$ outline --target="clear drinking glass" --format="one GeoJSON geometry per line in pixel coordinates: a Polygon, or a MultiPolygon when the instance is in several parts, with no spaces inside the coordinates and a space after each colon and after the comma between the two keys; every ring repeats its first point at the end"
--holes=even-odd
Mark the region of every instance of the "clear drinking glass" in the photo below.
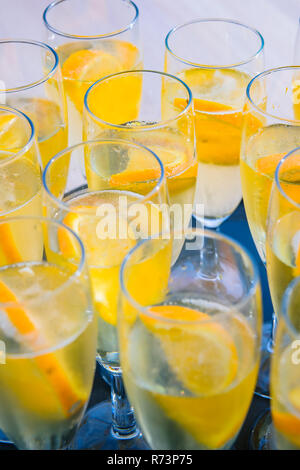
{"type": "MultiPolygon", "coordinates": [[[[60,220],[77,232],[85,245],[91,278],[98,323],[98,351],[97,359],[111,377],[111,403],[107,402],[91,410],[76,437],[75,448],[111,449],[128,447],[132,448],[144,445],[136,428],[133,411],[127,400],[122,381],[122,376],[119,360],[117,334],[117,320],[119,285],[119,268],[124,257],[140,238],[148,237],[152,233],[159,233],[169,226],[168,214],[164,215],[160,208],[162,204],[167,206],[168,199],[166,182],[162,163],[153,152],[132,142],[112,139],[85,142],[69,148],[59,154],[50,161],[43,174],[43,182],[45,190],[45,205],[48,216],[60,220]],[[143,171],[142,162],[147,162],[147,169],[143,171]]],[[[69,241],[65,240],[64,248],[76,257],[76,253],[69,241]]]]}
{"type": "MultiPolygon", "coordinates": [[[[269,285],[276,318],[275,326],[280,319],[284,294],[287,288],[293,279],[300,275],[300,263],[299,246],[300,240],[299,236],[300,232],[300,179],[299,175],[300,165],[300,147],[293,150],[280,160],[277,166],[270,196],[267,221],[266,259],[266,263],[269,285]]],[[[254,440],[258,442],[257,446],[270,449],[274,444],[273,428],[268,410],[261,418],[257,425],[258,432],[254,434],[259,437],[254,440]]],[[[283,345],[278,345],[281,350],[283,345]]],[[[274,361],[278,361],[275,357],[274,361]]]]}
{"type": "Polygon", "coordinates": [[[280,314],[283,295],[288,286],[293,279],[300,275],[300,199],[300,147],[287,154],[281,161],[277,167],[270,198],[268,214],[266,251],[267,257],[267,266],[268,278],[274,309],[277,316],[280,314]]]}
{"type": "Polygon", "coordinates": [[[121,361],[126,389],[142,430],[152,449],[180,450],[201,449],[225,449],[231,447],[247,413],[253,395],[259,364],[262,312],[260,284],[256,267],[244,249],[234,241],[214,232],[197,229],[187,229],[183,232],[174,232],[174,237],[182,238],[184,242],[180,256],[172,267],[166,255],[170,241],[152,238],[142,241],[129,252],[122,264],[120,277],[122,291],[119,315],[119,337],[121,361]],[[215,266],[215,278],[213,282],[202,275],[203,265],[201,250],[206,238],[213,238],[219,261],[215,266]],[[150,282],[157,277],[161,280],[156,283],[150,282]],[[156,277],[152,272],[157,269],[156,277]]]}
{"type": "MultiPolygon", "coordinates": [[[[193,94],[195,114],[195,130],[200,179],[196,199],[198,203],[204,204],[204,217],[197,216],[207,227],[216,228],[231,215],[242,199],[239,164],[245,90],[250,79],[264,70],[264,41],[259,31],[233,20],[208,18],[210,19],[199,19],[174,27],[167,35],[165,41],[165,71],[181,78],[190,88],[193,94]]],[[[167,93],[180,108],[184,102],[183,97],[171,85],[167,87],[167,93]]]]}
{"type": "Polygon", "coordinates": [[[291,282],[284,295],[281,309],[281,313],[279,318],[271,370],[271,393],[272,399],[271,404],[274,433],[274,442],[277,449],[284,450],[300,450],[300,370],[299,366],[300,328],[299,316],[300,308],[300,278],[298,277],[291,282]]]}
{"type": "MultiPolygon", "coordinates": [[[[30,119],[21,112],[7,106],[0,106],[0,220],[11,216],[42,215],[41,180],[41,173],[39,161],[39,155],[36,142],[34,128],[30,119]]],[[[34,231],[30,218],[23,223],[22,229],[17,233],[14,229],[18,225],[12,226],[8,223],[0,225],[0,261],[4,262],[5,258],[9,262],[19,261],[20,255],[24,249],[29,255],[34,244],[34,231]]]]}
{"type": "MultiPolygon", "coordinates": [[[[255,77],[249,84],[247,88],[247,93],[241,151],[241,174],[243,195],[247,218],[253,239],[261,259],[265,264],[266,258],[265,251],[268,208],[271,190],[276,168],[281,159],[290,151],[300,145],[300,121],[299,108],[296,103],[297,81],[300,76],[300,67],[282,67],[266,71],[255,77]]],[[[273,346],[273,338],[266,328],[266,342],[262,359],[262,367],[258,383],[257,391],[263,395],[268,397],[269,375],[269,356],[273,346]]],[[[273,331],[276,325],[276,317],[273,313],[273,331]]]]}
{"type": "MultiPolygon", "coordinates": [[[[20,250],[20,260],[0,259],[0,344],[1,350],[0,373],[0,427],[19,449],[59,449],[67,447],[75,433],[86,407],[92,387],[95,367],[96,335],[96,322],[93,308],[88,271],[83,246],[76,234],[59,222],[40,217],[17,217],[0,220],[0,229],[1,239],[7,223],[13,233],[21,233],[24,226],[29,224],[35,232],[33,238],[25,240],[32,247],[20,250]],[[67,237],[78,251],[78,257],[76,261],[65,252],[62,241],[67,237]]],[[[9,243],[13,246],[14,241],[12,237],[9,243]]]]}
{"type": "Polygon", "coordinates": [[[23,111],[33,121],[39,146],[42,164],[44,167],[51,157],[67,146],[67,119],[61,72],[57,54],[52,48],[45,44],[36,41],[24,40],[2,39],[0,43],[0,103],[9,105],[23,111]]]}
{"type": "MultiPolygon", "coordinates": [[[[85,97],[84,124],[84,137],[89,139],[99,137],[106,133],[113,137],[128,139],[146,146],[158,155],[164,165],[166,175],[171,206],[180,212],[182,216],[178,222],[172,211],[172,217],[174,229],[181,228],[181,221],[183,217],[187,227],[192,215],[197,180],[198,166],[195,154],[194,129],[194,117],[191,90],[179,79],[162,72],[143,70],[137,70],[111,75],[100,80],[90,87],[85,97]],[[183,103],[180,108],[175,105],[174,96],[170,97],[166,92],[170,85],[182,99],[183,103]]],[[[174,245],[174,259],[175,259],[179,248],[174,245]]],[[[140,163],[142,169],[146,169],[147,163],[140,163]]]]}
{"type": "Polygon", "coordinates": [[[69,133],[69,146],[82,141],[82,115],[84,96],[88,88],[97,80],[107,75],[125,70],[141,68],[142,64],[142,50],[139,35],[139,12],[135,4],[129,0],[70,0],[59,0],[51,3],[44,12],[43,17],[44,23],[47,29],[47,42],[55,48],[59,56],[61,64],[68,109],[69,133]]]}
{"type": "MultiPolygon", "coordinates": [[[[41,178],[39,162],[39,156],[35,136],[34,126],[29,118],[21,112],[7,106],[2,105],[0,111],[0,219],[12,216],[25,215],[42,215],[41,186],[41,178]]],[[[0,226],[0,260],[14,261],[18,259],[18,252],[20,248],[24,249],[24,232],[29,239],[33,239],[34,232],[29,221],[23,224],[22,230],[19,234],[15,233],[13,239],[17,240],[18,249],[14,249],[11,242],[12,236],[11,227],[7,224],[0,226]]],[[[0,443],[4,440],[1,434],[0,443]]]]}

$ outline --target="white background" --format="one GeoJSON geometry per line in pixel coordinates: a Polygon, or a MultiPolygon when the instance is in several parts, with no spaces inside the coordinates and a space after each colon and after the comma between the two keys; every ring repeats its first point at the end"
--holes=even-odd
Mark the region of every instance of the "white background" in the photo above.
{"type": "MultiPolygon", "coordinates": [[[[135,0],[140,10],[140,29],[144,45],[145,57],[145,68],[149,68],[161,70],[163,66],[164,40],[166,34],[174,25],[199,17],[219,17],[236,19],[258,29],[265,38],[266,68],[281,65],[291,65],[294,51],[294,47],[300,14],[300,0],[135,0]]],[[[45,33],[41,17],[44,9],[51,0],[0,0],[0,37],[20,37],[45,40],[45,33]]]]}

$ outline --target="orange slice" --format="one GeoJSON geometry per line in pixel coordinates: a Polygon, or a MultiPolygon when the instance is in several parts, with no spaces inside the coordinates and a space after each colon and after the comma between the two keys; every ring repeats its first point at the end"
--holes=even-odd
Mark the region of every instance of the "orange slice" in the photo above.
{"type": "MultiPolygon", "coordinates": [[[[18,332],[24,335],[29,334],[35,332],[35,326],[22,308],[18,307],[6,307],[5,310],[12,324],[17,328],[18,332]]],[[[8,288],[4,282],[0,280],[0,299],[2,303],[17,303],[18,300],[15,294],[8,288]]]]}
{"type": "MultiPolygon", "coordinates": [[[[244,112],[236,110],[231,106],[222,103],[196,98],[194,98],[195,122],[195,128],[198,158],[202,163],[210,163],[218,165],[239,165],[241,137],[242,127],[244,119],[244,112]]],[[[253,116],[248,116],[249,121],[247,125],[254,129],[258,129],[261,125],[260,121],[253,116]]],[[[176,98],[173,105],[182,111],[188,102],[184,99],[176,98]]]]}
{"type": "Polygon", "coordinates": [[[257,172],[270,176],[274,176],[277,166],[285,154],[281,153],[279,154],[274,154],[263,157],[258,158],[255,163],[256,169],[257,172]]]}
{"type": "Polygon", "coordinates": [[[296,446],[300,447],[300,419],[287,412],[281,412],[276,410],[272,410],[272,416],[275,428],[281,433],[288,438],[288,440],[292,442],[296,446]]]}
{"type": "Polygon", "coordinates": [[[66,94],[74,104],[78,111],[82,112],[83,106],[84,96],[90,84],[107,75],[119,72],[122,68],[117,58],[110,54],[101,50],[85,49],[72,52],[62,65],[62,72],[66,94]]]}
{"type": "MultiPolygon", "coordinates": [[[[195,112],[210,113],[214,113],[216,118],[218,117],[216,113],[220,113],[219,118],[223,121],[231,124],[239,128],[240,128],[242,124],[243,114],[241,111],[234,112],[234,108],[231,106],[222,103],[196,98],[193,99],[194,107],[195,112]]],[[[174,101],[174,106],[182,110],[186,107],[187,103],[187,99],[177,98],[174,101]]]]}
{"type": "Polygon", "coordinates": [[[159,338],[161,346],[174,373],[191,392],[200,395],[210,395],[218,393],[226,388],[235,378],[238,366],[238,354],[234,343],[231,337],[221,325],[211,319],[209,315],[189,308],[173,305],[163,305],[165,306],[151,307],[150,311],[158,315],[158,318],[141,317],[146,326],[159,338]],[[165,321],[160,320],[159,316],[171,320],[169,324],[165,321]],[[187,322],[176,325],[176,321],[187,322]]]}
{"type": "Polygon", "coordinates": [[[3,149],[5,151],[13,150],[15,153],[19,149],[23,147],[28,141],[30,136],[29,129],[25,133],[24,125],[21,118],[17,116],[3,112],[4,113],[0,113],[0,149],[3,149]]]}
{"type": "Polygon", "coordinates": [[[2,223],[0,226],[0,261],[1,265],[7,264],[11,264],[16,263],[22,261],[21,255],[14,241],[13,235],[10,227],[9,223],[2,223]]]}
{"type": "Polygon", "coordinates": [[[79,50],[71,54],[64,62],[62,68],[63,77],[69,79],[92,82],[97,80],[104,76],[112,74],[121,71],[121,67],[116,57],[102,50],[86,49],[79,50]]]}
{"type": "MultiPolygon", "coordinates": [[[[141,319],[154,336],[159,339],[160,346],[172,371],[184,386],[192,394],[182,394],[182,396],[176,396],[153,393],[153,397],[158,404],[170,419],[178,424],[189,433],[201,444],[210,448],[220,448],[237,433],[241,421],[235,416],[230,420],[225,404],[229,400],[227,393],[231,393],[232,388],[228,389],[234,381],[237,375],[239,360],[237,350],[233,339],[226,329],[209,315],[190,308],[174,305],[153,306],[150,310],[155,314],[152,318],[141,314],[141,319]],[[224,405],[220,404],[223,396],[224,405]]],[[[250,332],[243,323],[242,334],[248,336],[250,332]]],[[[239,322],[237,322],[238,331],[240,331],[239,322]]]]}
{"type": "MultiPolygon", "coordinates": [[[[160,159],[164,166],[166,176],[171,177],[179,175],[184,172],[185,177],[196,176],[197,174],[197,164],[189,158],[186,152],[181,148],[173,145],[177,143],[171,137],[160,135],[157,143],[154,136],[151,146],[151,149],[160,159]],[[187,176],[186,174],[187,170],[191,172],[187,176]]],[[[132,148],[128,153],[128,161],[126,169],[123,172],[112,175],[109,182],[113,185],[128,184],[138,182],[147,182],[157,180],[160,175],[160,169],[158,164],[152,155],[146,155],[144,151],[141,153],[138,149],[132,148]]],[[[149,142],[141,142],[145,145],[149,142]]]]}
{"type": "Polygon", "coordinates": [[[276,428],[292,442],[296,446],[300,447],[300,418],[297,414],[297,412],[299,416],[300,410],[300,386],[296,386],[288,392],[288,401],[295,411],[294,413],[285,411],[280,411],[276,409],[272,409],[272,415],[274,424],[276,428]]]}
{"type": "MultiPolygon", "coordinates": [[[[125,70],[130,70],[137,66],[139,59],[139,51],[137,47],[131,43],[124,41],[115,41],[114,47],[116,52],[116,56],[122,61],[122,69],[125,70]]],[[[142,69],[141,62],[140,62],[140,63],[138,68],[142,69]]]]}
{"type": "MultiPolygon", "coordinates": [[[[66,373],[54,353],[49,353],[34,357],[35,362],[43,372],[52,386],[59,398],[64,411],[67,416],[73,413],[78,407],[83,405],[83,404],[78,395],[71,385],[66,373]]],[[[42,340],[36,327],[30,318],[30,315],[21,307],[15,307],[11,306],[4,309],[10,321],[21,335],[28,335],[27,339],[33,350],[37,348],[35,344],[37,339],[42,340]]],[[[0,281],[0,301],[4,303],[18,303],[17,297],[6,285],[3,281],[0,281]]],[[[45,348],[47,347],[45,342],[45,348]]]]}
{"type": "Polygon", "coordinates": [[[294,252],[295,256],[295,266],[293,269],[293,273],[294,277],[296,277],[300,275],[300,232],[296,232],[292,240],[292,248],[294,252]]]}
{"type": "MultiPolygon", "coordinates": [[[[294,201],[297,203],[300,203],[300,162],[296,158],[292,158],[285,161],[284,166],[284,171],[280,172],[280,177],[281,185],[286,194],[294,201]]],[[[275,176],[276,168],[282,159],[286,154],[280,153],[258,158],[255,163],[256,171],[272,178],[276,177],[275,176]]]]}
{"type": "MultiPolygon", "coordinates": [[[[136,243],[134,237],[130,236],[131,232],[127,232],[127,237],[123,239],[113,238],[114,233],[111,238],[100,238],[98,235],[97,226],[100,221],[100,217],[96,217],[97,206],[75,206],[73,210],[84,209],[85,213],[72,212],[68,213],[64,219],[63,223],[73,229],[81,238],[86,249],[88,262],[90,267],[90,272],[96,310],[104,321],[115,326],[117,322],[117,303],[119,292],[119,267],[123,259],[127,253],[136,243]]],[[[69,234],[65,231],[61,230],[58,235],[60,248],[63,254],[75,259],[79,258],[78,248],[74,243],[69,234]]],[[[131,228],[126,225],[127,230],[131,228]]]]}
{"type": "MultiPolygon", "coordinates": [[[[262,173],[270,176],[274,176],[277,167],[281,160],[285,157],[286,153],[280,153],[278,154],[274,154],[263,157],[258,158],[256,161],[256,170],[262,173]]],[[[285,182],[292,182],[290,183],[300,182],[300,161],[297,161],[296,157],[285,161],[284,166],[284,171],[281,172],[281,180],[285,182]]]]}

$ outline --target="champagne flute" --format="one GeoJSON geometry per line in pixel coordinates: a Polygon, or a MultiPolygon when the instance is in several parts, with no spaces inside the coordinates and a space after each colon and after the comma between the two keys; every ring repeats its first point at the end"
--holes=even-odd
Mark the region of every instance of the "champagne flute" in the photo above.
{"type": "MultiPolygon", "coordinates": [[[[247,218],[252,236],[259,254],[263,263],[266,263],[266,243],[267,217],[270,195],[276,168],[281,159],[291,150],[300,145],[300,123],[297,106],[295,104],[295,98],[297,90],[297,79],[300,75],[300,67],[281,67],[265,71],[252,79],[247,88],[247,95],[245,107],[243,135],[241,149],[241,174],[243,195],[247,218]]],[[[264,337],[262,363],[256,392],[268,398],[270,352],[272,352],[274,330],[276,326],[276,316],[273,312],[273,320],[270,339],[270,328],[266,325],[264,337]]]]}
{"type": "Polygon", "coordinates": [[[280,313],[283,295],[291,281],[300,274],[300,204],[300,146],[290,152],[281,160],[276,169],[275,176],[270,198],[268,214],[266,252],[268,279],[275,312],[278,318],[280,313]]]}
{"type": "MultiPolygon", "coordinates": [[[[268,211],[266,251],[267,269],[269,285],[275,314],[278,322],[280,320],[284,294],[287,288],[296,277],[300,275],[299,237],[300,229],[300,180],[299,176],[300,164],[300,148],[296,148],[289,153],[281,160],[277,166],[271,192],[268,211]]],[[[256,432],[258,442],[256,446],[265,448],[272,447],[273,432],[270,414],[267,411],[259,420],[257,424],[258,433],[256,432]]],[[[278,348],[281,350],[283,346],[281,343],[278,348]]],[[[277,364],[277,358],[273,359],[277,364]]],[[[278,334],[281,338],[282,333],[278,334]]]]}
{"type": "Polygon", "coordinates": [[[60,66],[57,54],[51,47],[38,41],[28,40],[0,39],[0,102],[6,104],[24,112],[32,121],[35,127],[36,137],[39,145],[42,167],[45,167],[49,160],[67,145],[67,120],[65,100],[60,66]]]}
{"type": "MultiPolygon", "coordinates": [[[[98,327],[98,336],[97,359],[111,379],[111,401],[102,403],[88,412],[77,434],[73,444],[74,448],[107,449],[144,448],[145,444],[136,425],[133,409],[127,399],[122,380],[122,372],[119,362],[119,353],[117,337],[117,320],[119,285],[119,268],[124,257],[131,247],[135,245],[138,239],[163,231],[165,224],[169,229],[169,221],[160,209],[160,205],[167,205],[168,199],[167,189],[163,165],[157,156],[150,150],[132,142],[111,138],[101,140],[87,141],[66,149],[50,161],[43,174],[43,183],[45,190],[45,205],[48,216],[62,221],[80,236],[85,246],[91,277],[98,327]]],[[[65,250],[76,258],[76,251],[66,237],[62,242],[65,250]]]]}
{"type": "Polygon", "coordinates": [[[56,50],[61,62],[64,87],[67,100],[69,131],[69,146],[82,141],[82,114],[84,102],[84,95],[93,82],[107,75],[125,70],[141,68],[142,64],[142,50],[139,34],[139,12],[137,6],[130,0],[70,0],[59,0],[51,2],[44,12],[43,19],[46,29],[47,42],[56,50]]]}
{"type": "MultiPolygon", "coordinates": [[[[105,133],[113,137],[127,139],[141,144],[149,148],[158,155],[165,167],[171,211],[173,229],[181,228],[183,218],[185,226],[189,225],[194,205],[194,200],[198,175],[198,165],[195,153],[194,128],[194,117],[191,90],[177,77],[161,72],[146,70],[136,70],[110,75],[98,81],[90,87],[85,96],[84,125],[84,139],[100,138],[105,133]],[[174,105],[174,99],[166,93],[170,85],[182,99],[184,103],[180,109],[174,105]]],[[[179,244],[175,242],[174,247],[173,260],[175,260],[181,248],[179,244]]]]}
{"type": "MultiPolygon", "coordinates": [[[[233,20],[207,18],[209,19],[198,19],[174,27],[167,35],[165,41],[165,71],[181,78],[190,88],[193,94],[195,114],[195,130],[197,153],[199,164],[199,184],[195,202],[204,204],[204,216],[196,215],[208,228],[217,228],[231,215],[242,199],[239,164],[242,129],[244,97],[247,85],[252,77],[264,70],[264,40],[259,32],[248,26],[233,20]]],[[[166,91],[178,106],[182,106],[183,98],[169,83],[166,91]]]]}
{"type": "Polygon", "coordinates": [[[0,231],[1,235],[8,223],[12,233],[21,233],[23,226],[31,225],[34,237],[26,239],[27,245],[32,245],[30,250],[24,243],[22,248],[16,244],[15,238],[0,241],[16,249],[21,257],[12,261],[0,258],[0,339],[2,359],[0,366],[0,394],[1,400],[0,425],[5,433],[19,449],[42,450],[64,449],[70,444],[85,410],[92,388],[95,368],[96,334],[96,322],[92,300],[90,283],[84,249],[82,243],[75,233],[59,222],[40,217],[17,217],[0,220],[0,231]],[[69,238],[78,252],[77,262],[63,250],[62,241],[64,237],[69,238]]]}
{"type": "Polygon", "coordinates": [[[260,284],[256,267],[249,256],[239,244],[228,238],[212,231],[188,228],[180,232],[174,232],[174,238],[183,238],[182,252],[172,268],[166,253],[169,248],[167,240],[150,238],[141,242],[132,249],[123,262],[120,275],[122,291],[119,315],[119,337],[121,361],[126,389],[133,405],[141,428],[152,449],[178,450],[203,449],[226,449],[231,448],[247,413],[254,391],[259,364],[262,311],[260,284]],[[216,267],[216,280],[212,282],[202,277],[202,258],[200,253],[206,237],[213,238],[220,262],[216,267]],[[158,270],[156,276],[160,278],[160,283],[150,283],[150,267],[158,270]]]}
{"type": "MultiPolygon", "coordinates": [[[[39,155],[33,123],[25,114],[9,106],[1,105],[0,111],[0,219],[16,216],[33,215],[37,216],[42,215],[42,200],[41,193],[42,189],[39,155]]],[[[9,223],[0,226],[0,260],[17,261],[19,250],[25,248],[29,251],[34,243],[35,230],[28,218],[22,226],[18,225],[9,226],[9,223]],[[19,232],[12,232],[13,228],[22,228],[19,232]],[[16,244],[10,243],[13,237],[16,244]],[[27,243],[28,239],[32,240],[32,244],[27,243]]],[[[1,434],[0,442],[8,443],[1,434]]]]}
{"type": "Polygon", "coordinates": [[[300,278],[296,277],[289,285],[284,294],[279,318],[271,370],[271,394],[272,398],[271,405],[274,433],[274,439],[272,445],[281,450],[300,450],[300,405],[299,400],[300,380],[299,357],[300,333],[299,313],[300,311],[300,278]]]}

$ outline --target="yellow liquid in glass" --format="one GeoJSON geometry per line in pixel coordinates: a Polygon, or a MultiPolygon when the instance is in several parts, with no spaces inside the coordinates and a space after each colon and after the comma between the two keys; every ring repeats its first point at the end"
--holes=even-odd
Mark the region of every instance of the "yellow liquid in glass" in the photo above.
{"type": "Polygon", "coordinates": [[[291,281],[296,277],[300,275],[299,255],[300,241],[300,212],[294,211],[285,215],[277,221],[272,231],[271,241],[267,243],[267,263],[268,279],[275,312],[279,315],[281,311],[282,299],[285,291],[291,281]]]}
{"type": "MultiPolygon", "coordinates": [[[[299,363],[298,361],[299,355],[292,342],[291,345],[275,351],[276,355],[273,360],[273,368],[271,386],[271,394],[272,398],[271,405],[275,441],[278,449],[287,450],[300,450],[300,382],[299,363]]],[[[295,304],[295,314],[297,315],[299,311],[299,302],[295,304]]]]}
{"type": "MultiPolygon", "coordinates": [[[[138,127],[139,123],[135,122],[133,126],[133,131],[130,135],[130,139],[134,140],[152,150],[160,159],[164,166],[168,188],[170,204],[180,206],[182,215],[185,215],[186,226],[188,225],[192,212],[196,186],[198,165],[194,158],[193,146],[186,142],[178,132],[163,129],[147,133],[142,133],[134,132],[134,127],[138,127]]],[[[126,169],[118,174],[114,175],[110,179],[105,179],[105,170],[109,174],[111,168],[105,168],[103,163],[104,155],[101,161],[97,155],[95,159],[91,156],[86,157],[87,167],[87,176],[90,189],[95,190],[113,188],[113,184],[125,191],[136,192],[135,187],[140,194],[147,194],[156,186],[160,173],[160,169],[152,156],[147,160],[145,157],[145,152],[140,153],[137,148],[129,149],[128,154],[124,157],[124,166],[126,163],[126,169]]],[[[185,228],[184,224],[181,224],[180,218],[174,217],[174,230],[181,230],[185,228]]],[[[119,138],[126,138],[123,134],[119,138]]]]}
{"type": "MultiPolygon", "coordinates": [[[[204,204],[205,218],[210,219],[224,218],[231,214],[241,200],[241,189],[239,169],[239,160],[244,100],[245,90],[250,78],[247,74],[231,69],[222,70],[202,69],[195,68],[186,70],[177,75],[192,89],[194,102],[196,143],[200,178],[199,193],[196,201],[204,204]]],[[[175,91],[170,87],[169,91],[178,107],[182,106],[182,100],[180,96],[175,96],[175,91]]]]}
{"type": "MultiPolygon", "coordinates": [[[[5,152],[0,152],[0,165],[2,155],[7,163],[1,166],[0,179],[0,220],[7,217],[24,216],[42,216],[41,178],[39,168],[27,157],[16,158],[12,155],[5,152]]],[[[36,246],[39,246],[39,241],[34,228],[35,222],[25,219],[22,223],[14,224],[5,223],[0,225],[0,265],[18,262],[29,258],[36,259],[36,246]]]]}
{"type": "MultiPolygon", "coordinates": [[[[63,102],[60,106],[50,99],[36,98],[22,98],[24,99],[13,100],[8,103],[12,106],[23,111],[26,115],[30,117],[34,124],[42,162],[44,168],[50,159],[62,150],[67,147],[68,139],[68,133],[66,124],[62,112],[63,102]]],[[[49,88],[49,93],[51,90],[51,85],[49,88]]]]}
{"type": "Polygon", "coordinates": [[[299,129],[295,126],[277,125],[273,125],[262,129],[249,140],[246,151],[241,157],[241,176],[243,191],[243,195],[247,218],[250,227],[251,233],[256,245],[258,251],[263,261],[265,261],[266,226],[269,201],[271,189],[276,169],[279,162],[287,153],[300,144],[299,129]]]}
{"type": "MultiPolygon", "coordinates": [[[[125,256],[141,237],[151,236],[150,228],[154,230],[153,235],[160,232],[161,216],[158,208],[150,203],[143,205],[144,211],[133,226],[119,211],[120,198],[123,198],[128,206],[140,202],[141,196],[137,193],[125,191],[97,191],[86,194],[78,195],[68,201],[70,212],[62,221],[72,228],[81,238],[86,250],[93,290],[95,307],[98,314],[98,351],[103,361],[111,364],[118,363],[117,315],[120,291],[119,274],[121,264],[125,256]],[[96,210],[107,204],[115,210],[116,218],[110,218],[106,226],[104,219],[104,214],[100,214],[96,210]]],[[[154,258],[152,264],[149,269],[154,279],[160,268],[161,259],[154,258]]],[[[61,246],[63,250],[69,247],[61,246]]]]}
{"type": "MultiPolygon", "coordinates": [[[[157,315],[164,316],[166,309],[170,309],[170,328],[167,323],[142,314],[126,329],[122,329],[121,340],[129,346],[122,348],[122,365],[126,386],[144,434],[153,449],[217,449],[230,447],[242,424],[250,404],[257,376],[258,361],[255,351],[255,335],[247,321],[239,314],[234,315],[226,328],[216,319],[185,306],[164,305],[151,308],[157,315]],[[179,311],[181,320],[186,319],[187,323],[183,325],[172,321],[179,311]]],[[[203,303],[203,311],[208,311],[209,305],[203,303]]]]}
{"type": "Polygon", "coordinates": [[[64,44],[58,47],[57,50],[61,62],[65,93],[67,98],[68,120],[70,129],[69,144],[73,144],[82,140],[82,112],[84,104],[84,96],[90,86],[96,81],[105,76],[126,70],[129,70],[142,68],[141,58],[138,48],[132,44],[128,42],[117,40],[106,40],[101,42],[101,48],[94,44],[86,41],[78,41],[64,44]]]}
{"type": "Polygon", "coordinates": [[[87,312],[86,298],[78,280],[70,281],[70,272],[52,265],[41,263],[22,263],[0,268],[0,301],[4,302],[13,299],[21,303],[14,308],[2,308],[1,317],[0,338],[5,339],[6,353],[6,363],[0,366],[0,393],[1,399],[0,426],[19,448],[40,449],[60,448],[66,445],[75,432],[77,423],[82,415],[91,390],[94,371],[95,342],[96,338],[95,327],[91,314],[89,319],[87,312]],[[61,289],[60,293],[54,293],[56,288],[61,289]],[[69,281],[68,287],[63,285],[69,281]]]}

